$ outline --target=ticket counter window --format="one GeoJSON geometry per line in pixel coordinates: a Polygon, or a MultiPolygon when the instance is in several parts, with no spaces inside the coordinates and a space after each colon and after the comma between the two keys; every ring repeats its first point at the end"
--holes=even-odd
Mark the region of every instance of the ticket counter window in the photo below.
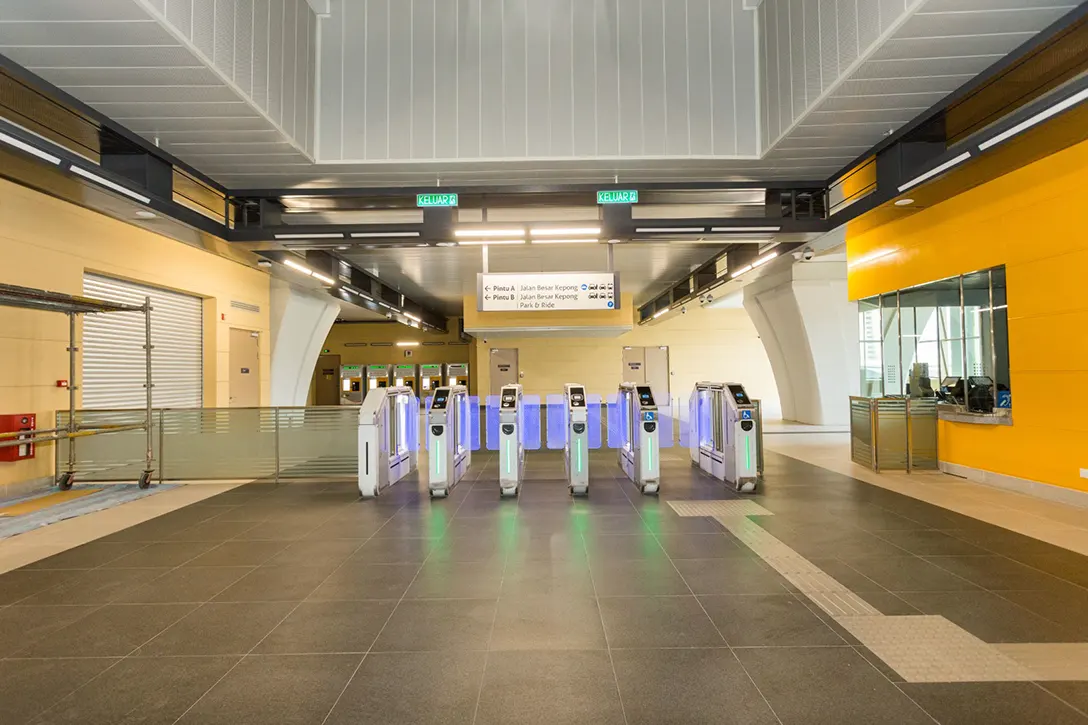
{"type": "Polygon", "coordinates": [[[865,397],[902,396],[917,398],[942,397],[957,398],[965,405],[969,389],[976,389],[975,397],[981,407],[991,405],[981,389],[987,387],[993,400],[992,407],[1011,407],[1011,382],[1009,374],[1007,297],[1005,270],[1003,266],[899,290],[859,301],[860,390],[865,397]]]}

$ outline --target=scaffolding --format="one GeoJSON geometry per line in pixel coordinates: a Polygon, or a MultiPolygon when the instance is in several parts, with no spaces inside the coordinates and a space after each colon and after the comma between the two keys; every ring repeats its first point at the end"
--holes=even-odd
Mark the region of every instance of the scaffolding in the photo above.
{"type": "Polygon", "coordinates": [[[67,315],[69,324],[69,375],[68,382],[69,412],[66,426],[48,429],[37,429],[0,434],[0,448],[68,440],[68,460],[64,472],[58,471],[57,484],[62,490],[69,490],[74,482],[76,458],[76,440],[83,437],[137,430],[146,430],[146,455],[144,469],[139,479],[139,487],[145,489],[151,485],[153,466],[152,383],[151,305],[150,298],[146,297],[143,305],[137,306],[11,285],[0,284],[0,306],[60,313],[67,315]],[[145,377],[146,405],[144,423],[123,425],[78,425],[76,418],[77,365],[76,322],[78,315],[143,312],[145,324],[145,377]]]}

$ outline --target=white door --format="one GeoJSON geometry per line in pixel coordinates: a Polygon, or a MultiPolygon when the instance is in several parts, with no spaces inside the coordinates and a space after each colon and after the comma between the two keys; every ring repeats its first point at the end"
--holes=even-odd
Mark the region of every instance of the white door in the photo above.
{"type": "MultiPolygon", "coordinates": [[[[203,300],[198,297],[103,276],[86,273],[83,280],[84,296],[141,306],[147,296],[151,298],[152,365],[153,403],[154,407],[201,407],[203,403],[203,300]]],[[[84,314],[82,337],[82,407],[86,409],[113,409],[140,408],[145,405],[145,319],[143,313],[84,314]]]]}
{"type": "Polygon", "coordinates": [[[664,408],[670,405],[671,399],[669,357],[668,347],[663,346],[659,347],[645,347],[644,355],[645,382],[650,386],[657,404],[659,408],[664,408]]]}
{"type": "Polygon", "coordinates": [[[503,386],[519,383],[518,352],[517,348],[508,348],[500,349],[496,348],[490,350],[490,380],[491,395],[499,395],[503,386]]]}

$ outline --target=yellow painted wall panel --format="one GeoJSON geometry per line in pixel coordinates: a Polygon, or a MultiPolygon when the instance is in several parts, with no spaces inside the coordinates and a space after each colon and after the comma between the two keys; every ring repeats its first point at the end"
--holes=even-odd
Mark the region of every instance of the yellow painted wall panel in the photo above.
{"type": "MultiPolygon", "coordinates": [[[[204,404],[227,406],[230,388],[219,381],[229,379],[223,360],[229,359],[229,327],[236,326],[261,332],[261,401],[267,405],[270,387],[269,278],[265,272],[139,228],[21,186],[0,179],[0,282],[81,295],[84,272],[94,272],[196,295],[205,299],[204,404]],[[230,308],[232,299],[257,305],[262,311],[255,313],[230,308]]],[[[57,408],[67,408],[67,391],[55,387],[56,380],[69,378],[65,348],[68,341],[67,319],[59,314],[0,307],[0,412],[36,412],[41,427],[49,427],[57,408]]],[[[33,461],[0,464],[0,486],[52,475],[53,448],[45,444],[33,461]]]]}
{"type": "Polygon", "coordinates": [[[1088,311],[1052,315],[1046,317],[1014,318],[1009,319],[1009,334],[1010,366],[1012,371],[1082,371],[1088,379],[1088,316],[1088,311]]]}
{"type": "Polygon", "coordinates": [[[1069,191],[1088,184],[1088,141],[1068,148],[927,209],[905,213],[900,220],[855,233],[848,226],[847,241],[850,297],[856,299],[999,265],[1007,266],[1010,371],[1014,423],[1011,427],[940,423],[940,458],[960,465],[1081,490],[1088,490],[1088,481],[1079,476],[1080,469],[1088,467],[1088,446],[1084,411],[1088,409],[1088,286],[1083,279],[1088,263],[1088,227],[1069,204],[1069,191]]]}

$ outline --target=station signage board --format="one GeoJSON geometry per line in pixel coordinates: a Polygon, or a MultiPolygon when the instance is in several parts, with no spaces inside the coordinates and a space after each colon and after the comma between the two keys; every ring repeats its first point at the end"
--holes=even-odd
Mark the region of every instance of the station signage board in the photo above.
{"type": "Polygon", "coordinates": [[[458,193],[431,193],[429,194],[417,194],[417,208],[458,207],[458,193]]]}
{"type": "Polygon", "coordinates": [[[597,202],[599,205],[606,204],[637,204],[639,199],[639,195],[637,190],[606,190],[597,192],[597,202]]]}
{"type": "Polygon", "coordinates": [[[523,312],[548,311],[607,310],[618,309],[620,300],[618,275],[611,273],[589,272],[565,272],[558,273],[498,274],[484,273],[478,274],[477,307],[480,312],[505,311],[523,312]]]}

